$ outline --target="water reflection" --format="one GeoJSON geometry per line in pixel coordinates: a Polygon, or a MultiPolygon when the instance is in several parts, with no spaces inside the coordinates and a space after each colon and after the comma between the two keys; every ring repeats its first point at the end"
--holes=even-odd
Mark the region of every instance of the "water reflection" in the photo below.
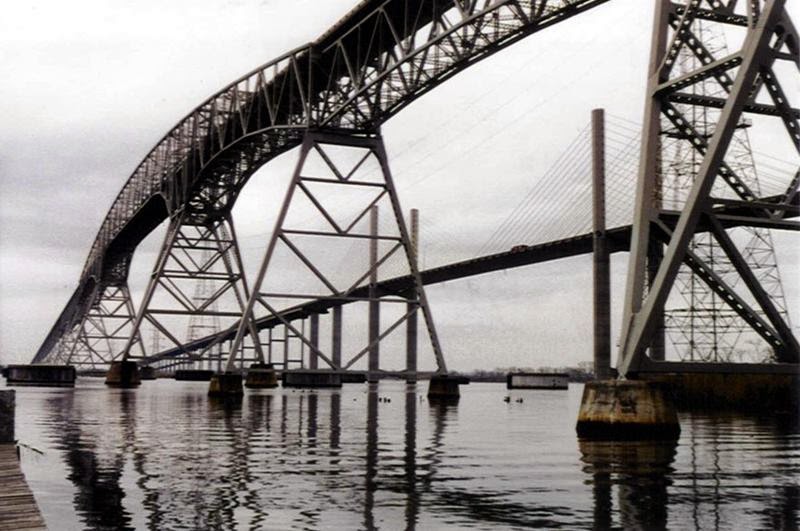
{"type": "MultiPolygon", "coordinates": [[[[84,420],[83,410],[75,403],[73,393],[56,394],[47,400],[45,405],[53,411],[50,421],[54,432],[53,441],[56,449],[61,451],[68,470],[67,478],[76,487],[73,502],[76,511],[91,529],[132,529],[130,516],[121,504],[125,494],[119,483],[122,465],[122,452],[114,452],[109,459],[102,460],[98,457],[97,446],[102,443],[94,436],[85,437],[83,432],[84,420]]],[[[131,407],[135,408],[135,399],[126,398],[120,410],[115,412],[118,419],[121,415],[123,426],[131,417],[131,407]]]]}
{"type": "Polygon", "coordinates": [[[369,389],[367,399],[367,418],[365,464],[364,513],[363,527],[367,529],[375,529],[374,506],[374,494],[377,489],[377,484],[376,480],[378,463],[378,396],[377,384],[369,384],[369,389]]]}
{"type": "Polygon", "coordinates": [[[617,487],[620,526],[626,529],[667,529],[668,488],[671,483],[670,476],[677,446],[677,441],[630,441],[618,442],[581,440],[579,445],[585,472],[592,477],[592,492],[594,504],[594,529],[610,529],[613,525],[613,501],[612,486],[617,487]]]}
{"type": "Polygon", "coordinates": [[[408,384],[405,393],[405,414],[404,437],[404,467],[406,495],[405,514],[406,530],[412,530],[416,529],[419,510],[419,495],[417,491],[417,463],[416,444],[417,422],[417,403],[416,384],[408,384]]]}
{"type": "MultiPolygon", "coordinates": [[[[503,389],[472,401],[468,394],[457,404],[429,404],[416,385],[347,386],[342,390],[294,391],[278,389],[249,392],[242,401],[209,401],[203,387],[159,382],[135,391],[76,388],[75,392],[46,395],[35,414],[48,433],[44,445],[57,450],[65,469],[52,473],[73,486],[70,502],[84,529],[472,529],[557,527],[575,529],[661,529],[796,528],[800,509],[800,436],[796,422],[752,417],[689,415],[682,417],[683,435],[677,443],[618,443],[577,441],[556,395],[527,395],[522,405],[503,403],[503,389]]],[[[44,510],[48,510],[47,493],[36,493],[44,510]]],[[[61,521],[46,514],[51,525],[61,521]]]]}

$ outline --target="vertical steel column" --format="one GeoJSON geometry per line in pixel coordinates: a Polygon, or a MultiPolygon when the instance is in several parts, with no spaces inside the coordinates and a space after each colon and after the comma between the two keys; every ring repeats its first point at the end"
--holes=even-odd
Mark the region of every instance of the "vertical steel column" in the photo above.
{"type": "Polygon", "coordinates": [[[594,367],[596,379],[610,379],[610,277],[609,254],[606,230],[605,195],[605,154],[604,113],[603,109],[594,109],[592,113],[592,166],[593,188],[593,239],[594,323],[594,367]]]}
{"type": "Polygon", "coordinates": [[[269,327],[268,331],[268,343],[267,347],[268,351],[267,359],[267,363],[271,365],[273,362],[273,357],[272,353],[273,349],[273,329],[269,327]]]}
{"type": "Polygon", "coordinates": [[[314,313],[309,316],[309,324],[310,328],[309,337],[311,345],[309,349],[309,368],[313,370],[318,368],[318,361],[317,350],[319,346],[319,314],[314,313]]]}
{"type": "MultiPolygon", "coordinates": [[[[686,257],[697,268],[705,268],[713,282],[719,287],[725,285],[688,248],[702,215],[714,215],[708,207],[710,194],[716,178],[724,168],[724,158],[740,118],[752,94],[754,83],[770,55],[770,39],[774,35],[784,8],[785,0],[773,0],[768,2],[755,27],[749,29],[737,58],[739,65],[733,84],[725,101],[679,218],[669,238],[669,242],[660,265],[646,297],[642,298],[643,286],[636,281],[643,279],[647,254],[648,239],[639,239],[649,230],[650,220],[640,215],[647,210],[653,210],[651,196],[637,192],[637,213],[634,219],[629,277],[625,316],[618,367],[621,376],[637,372],[644,359],[644,350],[652,344],[666,301],[680,267],[686,257]]],[[[653,73],[649,87],[648,110],[659,108],[664,103],[659,94],[664,92],[656,82],[660,82],[660,68],[653,73]]],[[[643,172],[639,176],[641,192],[643,182],[650,181],[649,190],[653,190],[655,174],[643,172]]],[[[736,302],[730,306],[741,311],[747,304],[725,287],[729,297],[736,302]]],[[[752,312],[747,312],[749,320],[757,322],[759,329],[764,330],[768,326],[752,312]]],[[[658,3],[657,12],[667,13],[669,2],[658,3]]],[[[735,189],[743,193],[747,186],[735,182],[735,189]]],[[[656,28],[655,34],[667,32],[665,24],[656,28]]],[[[771,332],[764,335],[772,339],[776,335],[771,332]]]]}
{"type": "Polygon", "coordinates": [[[369,320],[368,324],[370,345],[368,355],[368,378],[369,382],[378,382],[377,372],[380,366],[379,357],[380,354],[378,337],[380,334],[380,307],[377,290],[378,244],[378,207],[374,206],[370,208],[370,227],[369,260],[370,271],[369,274],[369,320]]]}
{"type": "Polygon", "coordinates": [[[657,88],[666,78],[661,67],[665,55],[669,30],[668,19],[671,2],[667,0],[656,0],[648,70],[647,89],[648,98],[645,105],[644,118],[633,221],[622,323],[621,343],[617,363],[617,368],[623,376],[626,371],[623,362],[629,337],[629,330],[634,317],[641,309],[644,293],[647,249],[651,238],[651,222],[658,220],[658,212],[653,201],[656,187],[656,176],[659,170],[661,102],[656,95],[657,88]]]}
{"type": "Polygon", "coordinates": [[[289,331],[288,327],[284,324],[283,331],[284,331],[283,336],[283,369],[288,371],[289,355],[289,331]]]}
{"type": "MultiPolygon", "coordinates": [[[[414,384],[417,380],[417,366],[418,324],[417,315],[418,301],[416,295],[416,289],[409,294],[409,301],[407,304],[407,311],[409,314],[406,324],[406,381],[414,384]]],[[[412,260],[418,264],[419,232],[419,213],[418,209],[411,209],[410,216],[410,240],[411,244],[410,252],[412,260]]]]}
{"type": "MultiPolygon", "coordinates": [[[[662,309],[656,317],[656,324],[654,333],[650,344],[649,353],[650,358],[655,361],[661,361],[665,360],[665,353],[666,347],[665,340],[666,338],[665,331],[664,310],[662,309]]],[[[652,286],[654,282],[663,257],[663,245],[655,238],[651,238],[648,246],[647,269],[648,286],[652,286]]],[[[659,210],[661,207],[660,194],[656,200],[659,210]]],[[[659,191],[661,183],[659,181],[657,184],[659,191]]]]}
{"type": "Polygon", "coordinates": [[[336,306],[333,308],[332,321],[332,360],[335,366],[341,367],[342,337],[342,306],[336,306]]]}

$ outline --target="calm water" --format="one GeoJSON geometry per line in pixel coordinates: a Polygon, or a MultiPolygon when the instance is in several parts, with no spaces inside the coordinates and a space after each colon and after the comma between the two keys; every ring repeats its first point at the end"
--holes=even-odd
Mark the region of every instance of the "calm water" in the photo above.
{"type": "Polygon", "coordinates": [[[622,528],[659,529],[797,529],[800,516],[800,429],[784,419],[734,416],[682,415],[682,435],[677,444],[630,443],[624,444],[578,443],[573,430],[582,387],[572,385],[568,391],[507,391],[502,384],[472,384],[464,388],[458,406],[433,406],[424,399],[425,385],[407,392],[404,382],[384,382],[372,393],[365,384],[346,385],[341,391],[249,391],[239,405],[208,400],[206,383],[151,381],[134,391],[107,389],[99,379],[80,379],[75,389],[17,388],[18,440],[44,453],[22,448],[22,466],[50,529],[413,529],[622,528]]]}

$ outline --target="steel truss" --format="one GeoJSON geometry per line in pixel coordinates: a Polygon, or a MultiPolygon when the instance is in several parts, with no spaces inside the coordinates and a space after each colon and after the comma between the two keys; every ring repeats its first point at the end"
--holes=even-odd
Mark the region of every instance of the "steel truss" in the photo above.
{"type": "Polygon", "coordinates": [[[111,362],[121,357],[130,342],[130,349],[144,357],[145,353],[140,333],[134,330],[133,325],[136,315],[127,283],[123,282],[116,284],[96,287],[93,301],[80,322],[72,332],[63,338],[59,345],[57,362],[75,366],[79,369],[103,369],[111,362]]]}
{"type": "MultiPolygon", "coordinates": [[[[188,210],[180,213],[171,220],[155,266],[133,326],[134,331],[124,351],[124,359],[136,358],[131,349],[143,323],[148,322],[172,345],[180,350],[174,361],[185,366],[204,361],[211,363],[219,357],[219,345],[213,341],[192,352],[183,348],[190,341],[199,324],[208,332],[210,327],[216,327],[215,332],[241,318],[249,293],[232,219],[229,213],[211,218],[205,210],[200,217],[188,210]]],[[[255,359],[263,361],[260,345],[255,345],[255,359]]],[[[141,358],[144,363],[158,362],[153,358],[141,358]]],[[[252,323],[245,321],[246,325],[252,327],[252,323]]]]}
{"type": "Polygon", "coordinates": [[[720,207],[738,205],[752,209],[749,218],[740,220],[746,225],[798,230],[797,224],[783,221],[783,213],[797,192],[797,178],[790,178],[778,208],[758,208],[766,201],[741,178],[735,165],[728,160],[730,143],[744,112],[780,118],[788,134],[789,143],[800,153],[800,111],[791,107],[776,74],[775,61],[790,61],[800,69],[800,57],[798,35],[781,0],[746,2],[746,14],[738,14],[734,0],[727,2],[693,0],[684,5],[662,0],[657,3],[649,75],[647,100],[621,343],[617,368],[623,377],[645,370],[657,369],[660,363],[647,357],[646,350],[657,344],[665,305],[681,265],[685,265],[762,338],[774,352],[776,361],[797,363],[800,358],[798,343],[780,310],[775,304],[724,227],[723,219],[717,215],[720,207]],[[676,225],[671,229],[661,219],[661,154],[663,134],[670,130],[679,132],[687,145],[697,152],[700,163],[676,225]],[[692,21],[701,18],[745,31],[746,35],[739,51],[716,59],[691,28],[692,21]],[[690,248],[691,240],[701,231],[709,231],[748,291],[746,300],[705,260],[690,248]],[[677,103],[700,112],[706,109],[721,109],[709,138],[696,128],[677,103]],[[697,56],[701,65],[692,71],[678,75],[673,72],[677,57],[685,47],[697,56]],[[715,80],[723,90],[724,97],[712,97],[683,90],[709,79],[715,80]],[[662,257],[652,251],[654,243],[667,245],[662,257]]]}
{"type": "Polygon", "coordinates": [[[247,73],[200,104],[168,132],[139,164],[116,198],[100,228],[88,256],[76,290],[33,359],[39,363],[50,356],[62,335],[68,334],[84,308],[78,303],[87,296],[92,282],[104,276],[109,257],[121,247],[131,252],[159,223],[198,202],[219,204],[219,209],[232,207],[242,187],[260,166],[299,144],[305,130],[317,128],[352,130],[373,130],[418,98],[461,71],[528,36],[602,4],[609,0],[486,0],[481,2],[442,0],[383,0],[361,3],[318,40],[299,47],[247,73]]]}
{"type": "MultiPolygon", "coordinates": [[[[679,269],[675,282],[681,297],[671,297],[667,304],[665,327],[678,358],[685,361],[725,362],[732,361],[767,361],[773,354],[737,313],[686,265],[679,269]]],[[[662,172],[663,194],[662,203],[680,209],[693,182],[700,157],[697,151],[686,143],[692,138],[675,127],[664,132],[662,139],[662,172]]],[[[742,247],[740,253],[788,325],[790,322],[770,228],[744,227],[730,234],[734,240],[747,239],[742,247]]],[[[702,45],[694,48],[682,47],[678,53],[675,67],[678,75],[684,75],[727,53],[727,39],[723,28],[711,21],[696,20],[683,31],[691,31],[702,45]]],[[[741,120],[733,135],[726,158],[737,175],[757,195],[762,195],[759,170],[754,159],[748,132],[752,121],[741,120]]],[[[689,249],[715,270],[732,288],[736,288],[741,278],[712,233],[707,232],[693,236],[689,249]]],[[[719,110],[673,102],[702,138],[710,137],[718,117],[719,110]]],[[[715,78],[703,80],[681,91],[694,96],[719,98],[726,96],[726,90],[715,78]]],[[[717,182],[712,190],[712,195],[721,196],[727,192],[725,183],[717,182]]],[[[669,21],[673,30],[679,31],[680,16],[672,16],[669,21]]]]}
{"type": "MultiPolygon", "coordinates": [[[[378,352],[380,342],[404,323],[413,322],[420,309],[429,334],[438,372],[447,371],[418,268],[412,242],[405,224],[381,136],[377,133],[354,135],[309,130],[304,137],[297,162],[244,313],[245,317],[239,322],[226,367],[226,371],[233,371],[246,334],[252,334],[248,327],[258,312],[264,312],[285,327],[284,342],[294,337],[309,351],[310,368],[317,368],[321,360],[332,370],[347,370],[368,354],[369,375],[374,378],[380,370],[378,352]],[[369,337],[364,347],[342,357],[341,306],[345,303],[367,303],[369,337]],[[321,244],[332,245],[337,243],[349,245],[368,244],[369,263],[354,264],[348,259],[347,274],[334,276],[323,259],[310,253],[321,244]],[[379,269],[399,253],[403,253],[406,270],[415,280],[412,293],[381,292],[377,288],[379,269]],[[295,259],[296,267],[313,280],[311,287],[303,286],[301,290],[271,289],[270,276],[279,271],[273,261],[280,252],[295,259]],[[307,317],[310,327],[298,327],[292,320],[300,307],[315,302],[324,305],[331,302],[339,304],[333,309],[331,349],[326,349],[319,343],[319,315],[325,311],[308,310],[301,315],[301,324],[307,317]],[[304,205],[312,210],[322,229],[308,230],[309,220],[300,226],[291,214],[293,206],[304,205]],[[402,306],[401,317],[381,331],[380,308],[383,303],[402,306]],[[337,192],[347,194],[351,201],[335,212],[326,203],[326,197],[337,192]],[[381,206],[394,216],[390,228],[379,228],[378,213],[381,206]],[[310,163],[313,156],[325,169],[320,176],[310,163]],[[362,226],[368,220],[370,229],[366,232],[362,226]]],[[[407,335],[416,341],[416,331],[407,335]]],[[[284,367],[289,355],[284,354],[284,367]]]]}

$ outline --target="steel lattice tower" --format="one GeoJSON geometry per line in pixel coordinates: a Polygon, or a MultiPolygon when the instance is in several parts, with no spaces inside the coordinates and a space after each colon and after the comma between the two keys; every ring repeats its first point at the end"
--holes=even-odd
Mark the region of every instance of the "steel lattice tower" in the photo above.
{"type": "MultiPolygon", "coordinates": [[[[665,330],[676,354],[683,361],[731,362],[736,361],[770,361],[774,359],[773,352],[733,309],[686,265],[681,265],[675,281],[675,294],[665,310],[665,330]]],[[[676,128],[667,126],[663,129],[661,171],[662,194],[659,199],[665,208],[681,209],[693,184],[702,158],[696,150],[687,148],[684,135],[676,128]]],[[[742,244],[742,255],[785,320],[789,322],[784,293],[770,229],[758,227],[743,227],[731,234],[742,244]]],[[[748,133],[750,122],[743,118],[733,134],[728,153],[731,167],[753,192],[760,195],[762,191],[748,133]]],[[[697,233],[691,240],[689,249],[700,257],[734,288],[740,279],[734,266],[711,233],[697,233]]],[[[720,110],[677,104],[697,132],[706,138],[712,137],[720,110]]],[[[694,32],[712,56],[721,57],[728,53],[725,35],[717,28],[698,20],[694,32]]],[[[684,75],[703,66],[697,54],[687,48],[682,48],[676,61],[676,70],[684,75]]],[[[725,91],[713,77],[691,86],[693,95],[716,98],[724,97],[725,91]]],[[[729,195],[719,181],[714,188],[715,195],[729,195]]]]}
{"type": "MultiPolygon", "coordinates": [[[[187,335],[187,342],[198,340],[207,335],[219,332],[223,328],[218,313],[219,307],[215,297],[215,287],[214,282],[207,278],[202,278],[195,282],[195,290],[192,299],[196,307],[202,307],[209,303],[210,313],[196,313],[191,315],[188,326],[187,335]]],[[[212,360],[220,361],[221,351],[221,344],[216,344],[204,353],[206,358],[208,369],[217,368],[212,366],[212,360]]],[[[212,257],[211,250],[203,250],[201,260],[205,263],[211,262],[212,257]]],[[[202,364],[203,360],[199,360],[197,364],[202,364]]]]}

